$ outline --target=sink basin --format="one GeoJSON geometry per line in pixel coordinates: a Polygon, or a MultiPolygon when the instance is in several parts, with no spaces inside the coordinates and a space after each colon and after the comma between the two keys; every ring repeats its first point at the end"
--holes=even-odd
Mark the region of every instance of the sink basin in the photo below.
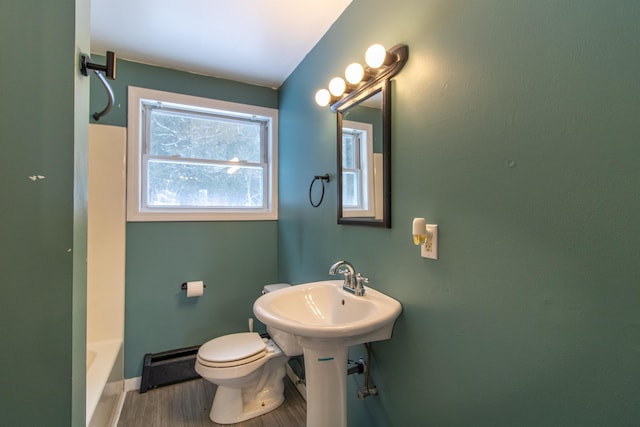
{"type": "Polygon", "coordinates": [[[390,339],[395,321],[403,309],[395,299],[366,286],[366,293],[362,296],[353,295],[342,288],[343,280],[331,280],[302,284],[268,293],[257,299],[253,308],[255,316],[266,325],[273,339],[280,345],[295,340],[303,349],[306,378],[307,412],[307,427],[346,427],[346,387],[348,347],[352,345],[390,339]]]}
{"type": "Polygon", "coordinates": [[[308,283],[294,286],[266,294],[257,299],[254,305],[254,313],[259,320],[271,327],[313,341],[337,340],[343,345],[352,345],[381,340],[390,338],[394,322],[402,310],[400,303],[391,297],[368,287],[364,296],[356,296],[342,289],[343,280],[330,280],[308,283]]]}

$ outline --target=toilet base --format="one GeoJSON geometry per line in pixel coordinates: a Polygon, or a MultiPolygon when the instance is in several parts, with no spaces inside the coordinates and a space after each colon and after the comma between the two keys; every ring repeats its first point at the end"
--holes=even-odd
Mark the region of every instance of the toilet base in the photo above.
{"type": "Polygon", "coordinates": [[[219,424],[232,424],[241,422],[265,414],[278,408],[285,401],[283,392],[270,393],[263,399],[260,398],[251,400],[245,405],[243,402],[243,390],[238,388],[230,388],[218,385],[209,416],[212,421],[219,424]]]}

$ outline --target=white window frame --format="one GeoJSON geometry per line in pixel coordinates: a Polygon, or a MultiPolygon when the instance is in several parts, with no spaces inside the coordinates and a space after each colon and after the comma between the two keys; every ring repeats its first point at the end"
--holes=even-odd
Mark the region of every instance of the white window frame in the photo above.
{"type": "Polygon", "coordinates": [[[360,122],[344,120],[342,123],[343,132],[348,131],[355,131],[365,136],[360,138],[359,157],[360,168],[358,172],[359,177],[358,184],[361,197],[362,206],[353,208],[343,206],[343,217],[376,217],[375,203],[376,197],[374,186],[374,166],[373,143],[373,124],[360,122]]]}
{"type": "Polygon", "coordinates": [[[127,221],[132,222],[161,221],[231,221],[278,220],[278,175],[277,160],[278,110],[270,108],[236,103],[130,86],[128,92],[128,127],[127,136],[128,140],[127,173],[127,221]],[[142,199],[144,192],[141,187],[142,183],[143,161],[144,130],[143,103],[158,102],[172,106],[186,106],[191,109],[236,116],[261,118],[268,121],[267,148],[266,198],[264,208],[178,208],[146,207],[142,199]]]}

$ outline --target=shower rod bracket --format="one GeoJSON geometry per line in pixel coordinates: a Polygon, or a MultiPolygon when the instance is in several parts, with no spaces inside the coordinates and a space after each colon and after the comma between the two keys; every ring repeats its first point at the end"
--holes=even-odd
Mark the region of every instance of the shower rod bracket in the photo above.
{"type": "Polygon", "coordinates": [[[114,102],[114,95],[112,90],[101,71],[105,73],[107,79],[115,80],[116,76],[116,57],[115,53],[111,51],[106,51],[106,65],[102,65],[90,62],[91,58],[85,54],[81,54],[81,72],[84,76],[88,76],[88,71],[89,69],[93,70],[96,75],[99,79],[107,92],[108,100],[107,106],[101,112],[96,112],[91,116],[97,121],[111,110],[114,102]]]}
{"type": "Polygon", "coordinates": [[[106,58],[107,62],[106,65],[97,64],[89,61],[92,59],[88,55],[84,54],[81,55],[81,71],[83,75],[88,76],[88,70],[103,71],[105,74],[107,79],[112,80],[116,80],[116,54],[112,51],[106,51],[106,58]]]}

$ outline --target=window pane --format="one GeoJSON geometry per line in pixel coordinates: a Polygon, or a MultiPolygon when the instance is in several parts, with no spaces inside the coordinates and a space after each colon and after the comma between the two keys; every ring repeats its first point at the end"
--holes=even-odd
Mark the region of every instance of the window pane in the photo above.
{"type": "Polygon", "coordinates": [[[356,168],[356,139],[353,134],[343,133],[342,156],[342,164],[343,168],[354,169],[356,168]]]}
{"type": "Polygon", "coordinates": [[[359,202],[358,187],[357,183],[358,181],[358,177],[356,173],[343,171],[342,176],[343,190],[342,195],[343,207],[348,208],[355,208],[359,206],[359,202]]]}
{"type": "Polygon", "coordinates": [[[174,111],[151,108],[147,110],[151,116],[149,132],[149,154],[163,156],[178,156],[186,158],[192,158],[228,161],[235,158],[245,162],[261,163],[263,158],[261,140],[262,123],[257,121],[249,121],[212,116],[176,112],[174,111]]]}
{"type": "Polygon", "coordinates": [[[147,197],[147,207],[256,207],[260,208],[264,206],[263,175],[263,170],[259,168],[238,167],[234,168],[211,165],[150,160],[148,164],[147,175],[148,190],[147,197]]]}

